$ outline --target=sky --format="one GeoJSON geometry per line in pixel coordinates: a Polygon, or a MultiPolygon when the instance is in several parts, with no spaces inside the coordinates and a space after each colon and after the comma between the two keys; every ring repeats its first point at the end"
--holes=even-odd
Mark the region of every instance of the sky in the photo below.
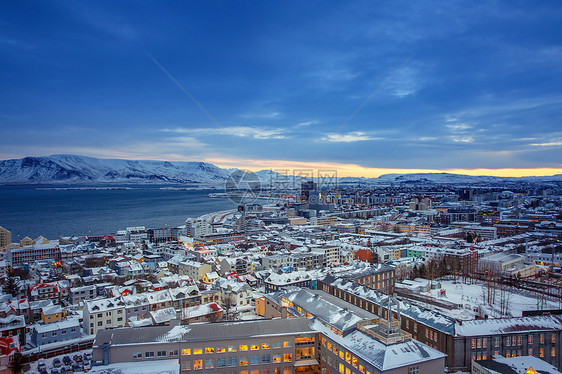
{"type": "Polygon", "coordinates": [[[54,1],[0,2],[0,159],[57,154],[76,154],[96,157],[182,161],[207,161],[222,167],[241,167],[253,170],[293,168],[336,169],[349,176],[374,176],[391,172],[446,171],[477,175],[550,175],[562,172],[562,1],[422,1],[209,1],[98,1],[94,2],[54,1]]]}

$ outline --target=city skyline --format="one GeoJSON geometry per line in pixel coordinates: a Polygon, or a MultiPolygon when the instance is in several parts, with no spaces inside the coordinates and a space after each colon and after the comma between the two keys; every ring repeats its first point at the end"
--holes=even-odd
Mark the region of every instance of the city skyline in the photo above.
{"type": "Polygon", "coordinates": [[[6,95],[0,103],[0,159],[68,153],[97,157],[181,161],[206,161],[221,167],[255,170],[285,168],[337,169],[342,176],[375,177],[385,173],[446,172],[472,175],[521,176],[561,174],[562,73],[559,62],[562,58],[561,5],[555,2],[488,3],[374,4],[366,2],[340,3],[234,3],[228,2],[159,4],[24,2],[1,4],[0,58],[0,86],[6,95]]]}

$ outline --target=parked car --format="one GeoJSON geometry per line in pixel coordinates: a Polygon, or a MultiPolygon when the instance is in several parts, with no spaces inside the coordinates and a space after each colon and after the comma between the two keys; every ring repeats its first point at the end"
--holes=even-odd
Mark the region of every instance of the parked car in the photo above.
{"type": "Polygon", "coordinates": [[[74,373],[73,372],[72,367],[67,365],[68,366],[64,366],[62,372],[66,374],[74,373]]]}
{"type": "Polygon", "coordinates": [[[88,371],[92,369],[91,361],[84,361],[84,371],[88,371]]]}
{"type": "Polygon", "coordinates": [[[61,371],[57,368],[53,368],[50,373],[51,374],[61,374],[61,371]]]}
{"type": "Polygon", "coordinates": [[[40,360],[37,367],[38,371],[45,370],[47,369],[46,363],[42,360],[40,360]]]}
{"type": "Polygon", "coordinates": [[[83,369],[82,365],[78,364],[79,363],[74,363],[72,366],[72,370],[75,372],[83,371],[83,369]]]}
{"type": "Polygon", "coordinates": [[[69,365],[71,365],[73,361],[71,360],[69,356],[64,356],[63,359],[63,363],[68,366],[69,365]]]}
{"type": "Polygon", "coordinates": [[[59,358],[55,358],[52,363],[53,365],[53,367],[58,368],[62,366],[62,363],[60,359],[59,358]]]}
{"type": "Polygon", "coordinates": [[[41,367],[43,368],[39,369],[39,374],[49,374],[47,368],[45,367],[41,367]]]}
{"type": "Polygon", "coordinates": [[[92,353],[90,352],[85,352],[84,355],[83,354],[85,360],[92,361],[93,357],[92,353]]]}
{"type": "Polygon", "coordinates": [[[83,361],[83,359],[82,355],[77,354],[73,356],[73,360],[78,363],[83,361]]]}

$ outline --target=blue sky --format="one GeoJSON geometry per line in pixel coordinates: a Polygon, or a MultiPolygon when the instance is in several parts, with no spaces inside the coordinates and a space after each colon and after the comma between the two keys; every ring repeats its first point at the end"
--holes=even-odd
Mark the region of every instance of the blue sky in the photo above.
{"type": "Polygon", "coordinates": [[[259,169],[302,166],[347,168],[348,174],[371,175],[374,170],[414,169],[433,170],[562,168],[562,3],[557,1],[423,2],[258,1],[90,2],[0,2],[0,159],[67,153],[100,157],[208,161],[223,166],[259,169]]]}

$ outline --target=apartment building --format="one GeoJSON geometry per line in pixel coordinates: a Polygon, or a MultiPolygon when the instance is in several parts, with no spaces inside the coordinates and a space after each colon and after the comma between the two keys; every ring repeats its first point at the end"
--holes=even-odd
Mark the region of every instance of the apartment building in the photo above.
{"type": "MultiPolygon", "coordinates": [[[[562,317],[553,315],[473,320],[459,320],[402,300],[400,309],[393,308],[392,313],[396,318],[398,312],[401,316],[401,329],[411,334],[413,338],[438,350],[447,354],[447,367],[451,370],[470,370],[472,360],[484,360],[498,354],[508,357],[527,355],[538,357],[560,369],[562,365],[560,346],[562,335],[562,317]]],[[[317,288],[372,313],[379,313],[381,302],[386,295],[353,282],[341,279],[329,275],[317,281],[317,288]]]]}
{"type": "Polygon", "coordinates": [[[190,276],[193,280],[203,280],[204,274],[210,272],[213,270],[211,265],[204,263],[189,260],[185,260],[178,263],[178,272],[180,276],[186,275],[190,276]]]}

